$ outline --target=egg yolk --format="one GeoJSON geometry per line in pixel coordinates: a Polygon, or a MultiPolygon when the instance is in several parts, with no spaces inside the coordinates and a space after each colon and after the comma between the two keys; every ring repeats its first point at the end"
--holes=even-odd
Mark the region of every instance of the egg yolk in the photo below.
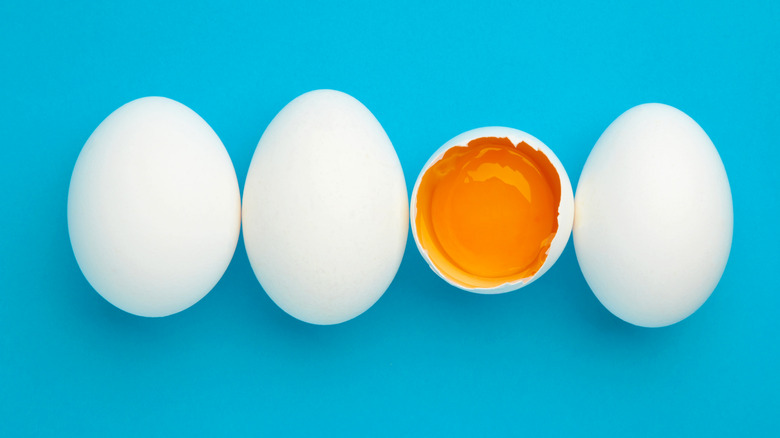
{"type": "Polygon", "coordinates": [[[469,288],[489,288],[531,277],[542,267],[558,227],[557,217],[560,200],[560,181],[557,171],[544,154],[524,142],[515,145],[507,138],[483,137],[471,141],[465,146],[456,146],[447,150],[442,158],[425,171],[418,188],[415,223],[420,244],[441,273],[456,283],[469,288]]]}

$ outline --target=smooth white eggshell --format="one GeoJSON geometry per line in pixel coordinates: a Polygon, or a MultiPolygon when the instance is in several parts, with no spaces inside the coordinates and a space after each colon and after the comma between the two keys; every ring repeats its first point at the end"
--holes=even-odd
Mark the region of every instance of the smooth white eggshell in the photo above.
{"type": "Polygon", "coordinates": [[[316,90],[300,96],[284,107],[268,126],[258,144],[248,172],[243,195],[243,235],[250,263],[262,287],[275,303],[293,317],[314,324],[337,324],[356,317],[373,305],[389,286],[399,268],[407,238],[408,197],[401,164],[387,135],[372,113],[352,96],[334,90],[316,90]]]}
{"type": "Polygon", "coordinates": [[[563,251],[571,234],[574,211],[573,193],[571,183],[564,167],[553,151],[538,139],[527,133],[513,128],[492,126],[474,129],[463,133],[448,141],[435,152],[423,167],[416,181],[411,197],[410,216],[412,231],[417,247],[423,257],[434,272],[450,284],[461,289],[472,292],[486,294],[495,294],[513,291],[528,285],[539,278],[552,267],[563,251]],[[491,288],[471,288],[463,285],[453,280],[443,273],[431,260],[428,253],[422,246],[419,240],[416,227],[417,206],[417,194],[424,174],[432,165],[442,159],[446,151],[455,146],[464,146],[473,140],[485,137],[507,138],[516,145],[523,141],[535,149],[544,153],[559,175],[561,190],[560,204],[558,210],[558,230],[550,245],[545,261],[541,267],[532,277],[510,282],[491,288]]]}
{"type": "Polygon", "coordinates": [[[732,198],[724,166],[711,140],[698,124],[684,113],[670,106],[659,104],[643,104],[626,111],[605,130],[590,153],[579,180],[575,203],[574,242],[578,261],[587,282],[601,303],[619,318],[638,326],[657,327],[673,324],[689,316],[703,304],[715,288],[725,268],[731,246],[733,226],[732,198]]]}
{"type": "Polygon", "coordinates": [[[120,309],[141,316],[165,316],[184,310],[198,301],[212,289],[226,270],[236,247],[240,230],[240,195],[234,168],[225,148],[210,126],[194,112],[180,103],[161,97],[146,97],[127,103],[108,116],[91,135],[79,155],[70,182],[67,213],[70,239],[77,262],[88,281],[101,296],[120,309]]]}

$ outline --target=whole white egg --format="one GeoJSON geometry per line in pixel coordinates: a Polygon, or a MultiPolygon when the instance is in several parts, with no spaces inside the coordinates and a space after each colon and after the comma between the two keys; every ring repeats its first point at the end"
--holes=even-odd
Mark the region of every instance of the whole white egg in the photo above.
{"type": "Polygon", "coordinates": [[[380,124],[368,109],[351,96],[334,90],[316,90],[298,97],[284,107],[268,126],[258,144],[248,172],[243,195],[243,235],[250,263],[264,290],[276,304],[293,317],[314,324],[337,324],[356,317],[373,305],[389,286],[398,269],[404,252],[408,230],[408,198],[402,168],[391,142],[380,124]]]}
{"type": "Polygon", "coordinates": [[[81,151],[71,177],[67,211],[69,235],[78,265],[89,282],[100,295],[120,309],[141,316],[166,316],[188,308],[205,296],[216,284],[225,271],[235,250],[240,232],[240,194],[233,165],[221,141],[207,123],[188,107],[164,97],[145,97],[125,104],[107,117],[91,135],[81,151]]]}
{"type": "Polygon", "coordinates": [[[733,223],[732,199],[726,171],[715,147],[701,127],[684,113],[670,106],[659,104],[643,104],[628,110],[615,120],[600,137],[586,161],[576,190],[573,236],[577,258],[588,284],[602,304],[619,318],[638,326],[657,327],[673,324],[689,316],[705,302],[715,288],[726,266],[732,241],[733,223]]]}

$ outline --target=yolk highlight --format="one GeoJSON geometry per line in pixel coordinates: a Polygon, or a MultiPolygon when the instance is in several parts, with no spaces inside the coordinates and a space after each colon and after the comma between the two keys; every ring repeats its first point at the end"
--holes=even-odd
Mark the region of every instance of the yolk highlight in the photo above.
{"type": "Polygon", "coordinates": [[[557,172],[546,156],[523,141],[515,146],[508,138],[483,137],[469,142],[467,146],[452,147],[423,174],[417,194],[417,214],[415,220],[418,238],[432,261],[443,274],[457,283],[470,288],[490,288],[533,276],[542,266],[558,227],[557,218],[560,199],[560,180],[557,172]]]}

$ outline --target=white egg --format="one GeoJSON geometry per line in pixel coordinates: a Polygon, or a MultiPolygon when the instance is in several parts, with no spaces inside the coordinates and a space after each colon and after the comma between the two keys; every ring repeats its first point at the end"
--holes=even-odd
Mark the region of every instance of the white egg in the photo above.
{"type": "Polygon", "coordinates": [[[453,286],[472,292],[490,294],[509,292],[531,284],[549,270],[565,248],[571,233],[573,217],[573,193],[570,181],[562,164],[550,148],[538,139],[520,130],[503,127],[484,127],[463,133],[447,142],[435,152],[421,170],[412,193],[410,215],[413,235],[419,251],[434,272],[453,286]]]}
{"type": "Polygon", "coordinates": [[[643,104],[628,110],[613,122],[600,137],[587,160],[577,187],[573,235],[577,258],[586,280],[601,303],[619,318],[638,326],[657,327],[673,324],[689,316],[705,302],[716,286],[725,268],[731,247],[733,226],[732,198],[726,172],[717,151],[708,136],[696,122],[679,110],[663,104],[643,104]]]}
{"type": "Polygon", "coordinates": [[[86,278],[98,293],[119,309],[141,316],[166,316],[188,308],[205,296],[216,284],[225,271],[236,248],[240,230],[240,195],[234,168],[221,141],[205,121],[184,105],[163,97],[146,97],[127,103],[108,116],[94,131],[82,149],[74,168],[69,188],[67,217],[70,239],[77,262],[86,278]]]}
{"type": "Polygon", "coordinates": [[[262,287],[276,304],[295,318],[314,324],[337,324],[359,316],[378,300],[393,280],[402,259],[408,232],[408,200],[402,168],[391,142],[380,124],[368,109],[349,95],[334,90],[316,90],[298,97],[283,108],[266,129],[257,146],[248,172],[243,195],[243,235],[250,263],[262,287]]]}

